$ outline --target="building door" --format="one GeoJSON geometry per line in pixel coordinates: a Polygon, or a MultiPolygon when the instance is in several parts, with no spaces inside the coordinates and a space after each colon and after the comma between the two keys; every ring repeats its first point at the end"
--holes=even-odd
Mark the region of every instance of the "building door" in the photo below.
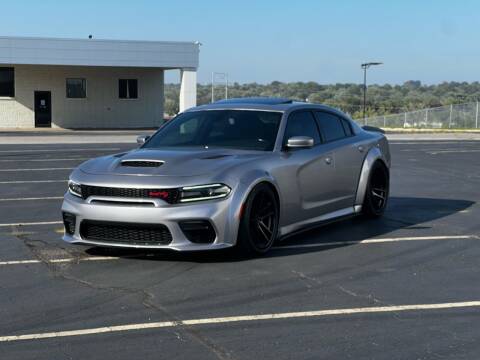
{"type": "Polygon", "coordinates": [[[51,91],[34,91],[35,115],[35,127],[51,127],[51,117],[52,113],[51,108],[51,91]]]}

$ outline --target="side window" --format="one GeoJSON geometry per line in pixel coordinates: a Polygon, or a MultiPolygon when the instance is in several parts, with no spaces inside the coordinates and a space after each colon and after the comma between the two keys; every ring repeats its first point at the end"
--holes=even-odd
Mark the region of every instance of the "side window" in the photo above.
{"type": "Polygon", "coordinates": [[[349,121],[343,118],[341,118],[342,125],[343,125],[346,136],[349,137],[354,135],[351,125],[349,121]]]}
{"type": "Polygon", "coordinates": [[[138,97],[138,80],[136,79],[119,79],[119,98],[122,99],[137,99],[138,97]]]}
{"type": "Polygon", "coordinates": [[[66,97],[69,98],[86,98],[86,79],[82,78],[67,78],[66,81],[66,97]]]}
{"type": "Polygon", "coordinates": [[[321,142],[320,137],[316,123],[314,117],[310,111],[304,111],[300,112],[295,112],[289,116],[284,136],[284,145],[286,144],[288,139],[295,136],[307,136],[313,138],[315,145],[321,142]]]}
{"type": "Polygon", "coordinates": [[[15,83],[14,68],[12,67],[0,67],[0,97],[14,97],[15,95],[15,83]]]}
{"type": "Polygon", "coordinates": [[[346,137],[346,134],[340,118],[332,114],[324,112],[318,111],[317,110],[316,115],[319,126],[321,132],[325,142],[335,141],[346,137]]]}

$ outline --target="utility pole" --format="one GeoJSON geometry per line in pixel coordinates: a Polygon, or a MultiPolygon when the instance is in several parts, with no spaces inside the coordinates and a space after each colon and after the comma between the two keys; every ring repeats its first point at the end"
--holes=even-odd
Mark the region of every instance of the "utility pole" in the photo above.
{"type": "Polygon", "coordinates": [[[381,62],[367,62],[369,63],[365,63],[361,64],[361,67],[364,71],[364,83],[363,88],[364,92],[363,101],[363,114],[364,124],[366,121],[366,112],[367,92],[367,69],[371,66],[375,66],[384,64],[381,62]]]}
{"type": "Polygon", "coordinates": [[[214,103],[214,74],[216,73],[212,72],[211,83],[211,103],[214,103]]]}
{"type": "Polygon", "coordinates": [[[228,99],[228,73],[225,73],[225,99],[228,99]]]}
{"type": "Polygon", "coordinates": [[[479,103],[477,100],[476,104],[476,108],[475,123],[475,127],[477,130],[478,126],[479,110],[479,103]]]}
{"type": "Polygon", "coordinates": [[[215,100],[215,93],[214,95],[215,89],[214,91],[215,85],[215,80],[217,77],[225,81],[225,99],[228,99],[228,73],[216,72],[212,72],[211,83],[211,102],[213,103],[215,100]]]}

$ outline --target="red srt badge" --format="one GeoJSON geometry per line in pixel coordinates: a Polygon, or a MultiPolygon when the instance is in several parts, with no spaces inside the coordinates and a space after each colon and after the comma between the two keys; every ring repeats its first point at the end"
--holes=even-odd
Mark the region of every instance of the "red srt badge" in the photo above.
{"type": "Polygon", "coordinates": [[[150,191],[149,193],[149,197],[155,198],[168,199],[169,195],[170,194],[166,191],[150,191]]]}

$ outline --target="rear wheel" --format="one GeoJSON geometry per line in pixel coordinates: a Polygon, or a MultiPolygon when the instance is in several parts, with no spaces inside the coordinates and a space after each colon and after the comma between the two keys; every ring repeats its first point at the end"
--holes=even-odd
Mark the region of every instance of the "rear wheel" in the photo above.
{"type": "Polygon", "coordinates": [[[385,210],[388,201],[389,191],[389,170],[382,162],[376,161],[373,165],[370,174],[364,201],[362,208],[364,214],[368,217],[374,218],[382,216],[385,210]]]}
{"type": "Polygon", "coordinates": [[[279,208],[277,199],[273,189],[268,184],[259,184],[250,193],[244,205],[238,235],[237,246],[242,253],[248,256],[265,254],[271,248],[277,237],[279,218],[279,208]]]}

